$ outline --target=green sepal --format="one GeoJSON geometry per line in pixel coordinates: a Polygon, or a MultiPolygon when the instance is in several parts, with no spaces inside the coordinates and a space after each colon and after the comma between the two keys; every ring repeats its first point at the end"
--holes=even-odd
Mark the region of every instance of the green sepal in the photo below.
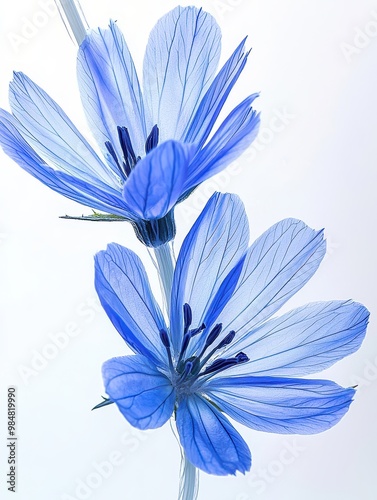
{"type": "Polygon", "coordinates": [[[128,221],[130,220],[126,218],[118,215],[98,213],[93,210],[93,214],[92,215],[84,216],[86,215],[78,216],[68,216],[70,215],[61,216],[58,218],[74,220],[97,221],[105,222],[122,221],[128,221]]]}
{"type": "Polygon", "coordinates": [[[103,407],[115,403],[110,398],[106,398],[102,396],[103,399],[104,400],[92,408],[92,410],[98,409],[103,407]]]}

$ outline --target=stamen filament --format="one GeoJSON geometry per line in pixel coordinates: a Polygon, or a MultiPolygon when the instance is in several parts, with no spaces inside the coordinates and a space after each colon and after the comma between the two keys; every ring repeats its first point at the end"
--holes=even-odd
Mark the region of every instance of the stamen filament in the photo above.
{"type": "Polygon", "coordinates": [[[214,361],[210,366],[206,368],[204,372],[200,373],[199,376],[206,375],[212,373],[217,373],[231,367],[232,366],[249,361],[248,357],[244,352],[240,352],[233,358],[220,358],[214,361]]]}
{"type": "Polygon", "coordinates": [[[183,307],[184,317],[184,333],[185,335],[188,331],[192,323],[192,312],[191,308],[189,304],[185,303],[183,307]]]}
{"type": "MultiPolygon", "coordinates": [[[[216,347],[211,350],[209,354],[205,357],[201,363],[201,369],[216,351],[230,344],[233,340],[235,336],[235,331],[231,330],[227,335],[216,347]]],[[[205,346],[205,348],[202,352],[202,354],[205,352],[206,348],[205,346]]]]}
{"type": "Polygon", "coordinates": [[[186,332],[183,338],[180,354],[178,359],[177,364],[178,365],[181,361],[185,352],[186,352],[188,346],[191,339],[191,334],[186,332]]]}
{"type": "MultiPolygon", "coordinates": [[[[201,358],[209,346],[213,344],[213,342],[217,339],[220,334],[222,330],[222,325],[223,324],[219,323],[212,329],[208,336],[206,340],[206,342],[201,352],[197,357],[201,358]]],[[[213,350],[212,350],[210,354],[206,356],[205,360],[208,360],[217,349],[217,347],[213,350]]]]}
{"type": "Polygon", "coordinates": [[[145,151],[147,154],[158,145],[159,139],[159,129],[157,125],[154,125],[146,141],[145,146],[145,151]]]}
{"type": "Polygon", "coordinates": [[[175,370],[173,364],[171,352],[170,343],[169,337],[166,331],[167,330],[161,329],[160,332],[160,338],[163,344],[166,349],[168,355],[169,369],[170,367],[172,374],[175,370]]]}
{"type": "Polygon", "coordinates": [[[118,126],[117,128],[118,132],[119,141],[121,146],[125,162],[129,165],[131,170],[137,163],[137,159],[134,151],[129,133],[127,128],[118,126]]]}
{"type": "Polygon", "coordinates": [[[199,327],[190,331],[191,337],[192,337],[200,333],[205,329],[206,329],[206,326],[203,322],[202,325],[199,327]]]}

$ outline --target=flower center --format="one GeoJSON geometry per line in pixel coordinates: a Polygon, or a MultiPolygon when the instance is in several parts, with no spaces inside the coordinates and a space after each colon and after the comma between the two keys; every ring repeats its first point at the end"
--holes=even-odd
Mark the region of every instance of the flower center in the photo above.
{"type": "MultiPolygon", "coordinates": [[[[110,141],[106,141],[105,144],[107,150],[113,159],[117,166],[120,174],[123,181],[126,181],[132,170],[141,158],[140,156],[136,157],[128,129],[125,127],[117,126],[118,138],[122,153],[123,158],[119,159],[119,158],[113,145],[110,141]]],[[[159,137],[159,129],[155,124],[145,142],[145,152],[147,154],[158,145],[159,137]]]]}
{"type": "Polygon", "coordinates": [[[215,353],[232,343],[236,335],[235,331],[230,331],[221,341],[216,344],[216,341],[222,332],[222,323],[217,323],[208,334],[205,324],[191,330],[192,318],[192,311],[190,305],[185,303],[183,308],[184,316],[184,329],[180,352],[177,360],[173,360],[171,352],[170,342],[168,334],[165,330],[160,330],[160,338],[167,352],[169,364],[173,377],[173,384],[182,390],[189,389],[198,378],[207,375],[211,376],[235,365],[249,361],[248,356],[242,352],[231,358],[223,358],[219,357],[213,360],[215,353]],[[204,346],[194,354],[186,358],[186,353],[192,339],[198,335],[204,335],[204,346]]]}

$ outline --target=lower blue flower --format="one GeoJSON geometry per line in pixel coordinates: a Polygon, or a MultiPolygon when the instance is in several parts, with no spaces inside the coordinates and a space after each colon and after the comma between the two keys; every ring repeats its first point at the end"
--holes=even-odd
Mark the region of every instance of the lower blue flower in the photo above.
{"type": "Polygon", "coordinates": [[[245,473],[251,467],[251,456],[248,446],[225,415],[253,429],[277,433],[310,434],[325,431],[337,423],[347,411],[355,393],[354,388],[343,388],[331,381],[298,378],[324,369],[358,349],[364,337],[369,315],[365,307],[349,300],[312,303],[271,319],[278,309],[312,277],[325,254],[323,231],[314,231],[298,220],[286,219],[274,225],[248,248],[249,228],[243,205],[237,196],[216,194],[211,199],[185,239],[179,254],[173,280],[170,317],[168,326],[152,293],[142,262],[133,252],[114,243],[96,256],[96,288],[102,304],[115,327],[135,354],[108,360],[103,367],[103,376],[107,395],[131,424],[140,429],[160,428],[174,413],[182,446],[191,463],[205,472],[218,475],[245,473]]]}

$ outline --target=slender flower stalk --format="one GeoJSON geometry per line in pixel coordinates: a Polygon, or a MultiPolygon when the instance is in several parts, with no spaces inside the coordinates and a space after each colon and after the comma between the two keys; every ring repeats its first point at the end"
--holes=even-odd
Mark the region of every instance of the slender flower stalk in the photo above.
{"type": "MultiPolygon", "coordinates": [[[[157,268],[162,288],[164,300],[168,316],[170,315],[170,310],[171,294],[174,272],[174,259],[171,245],[168,243],[154,249],[157,263],[157,268]]],[[[198,493],[198,470],[187,458],[183,449],[182,451],[182,455],[180,481],[179,496],[178,500],[196,500],[198,493]]]]}
{"type": "Polygon", "coordinates": [[[196,500],[198,495],[199,488],[198,477],[198,469],[188,460],[186,456],[183,451],[182,455],[181,474],[181,479],[179,496],[178,500],[196,500]]]}
{"type": "Polygon", "coordinates": [[[155,253],[157,264],[158,272],[160,280],[162,287],[166,309],[168,316],[170,313],[170,301],[174,270],[174,259],[172,253],[172,249],[169,243],[165,243],[165,244],[155,248],[155,253]]]}
{"type": "Polygon", "coordinates": [[[64,24],[65,24],[66,28],[72,39],[74,38],[78,46],[82,43],[85,38],[87,30],[89,27],[84,14],[81,8],[80,4],[78,0],[55,0],[64,24]]]}

